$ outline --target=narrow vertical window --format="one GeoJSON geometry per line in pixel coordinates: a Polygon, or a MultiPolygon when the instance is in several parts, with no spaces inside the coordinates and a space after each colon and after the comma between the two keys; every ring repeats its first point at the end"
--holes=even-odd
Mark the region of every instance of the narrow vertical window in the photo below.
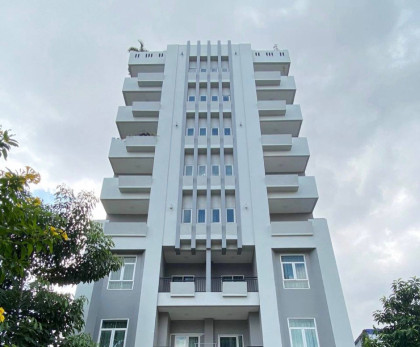
{"type": "Polygon", "coordinates": [[[226,215],[227,223],[234,223],[235,221],[235,210],[232,208],[228,208],[226,211],[226,215]]]}
{"type": "Polygon", "coordinates": [[[224,127],[224,135],[229,136],[231,135],[231,128],[230,127],[226,127],[225,129],[224,127]]]}
{"type": "Polygon", "coordinates": [[[305,259],[304,255],[281,255],[281,261],[283,277],[283,282],[284,288],[289,289],[305,289],[309,288],[309,282],[307,274],[305,259]]]}
{"type": "Polygon", "coordinates": [[[219,165],[212,165],[212,176],[219,176],[219,165]]]}
{"type": "Polygon", "coordinates": [[[198,209],[197,212],[197,223],[205,223],[206,219],[206,213],[205,209],[198,209]]]}
{"type": "Polygon", "coordinates": [[[198,176],[206,176],[206,166],[204,165],[199,165],[198,168],[198,176]]]}
{"type": "Polygon", "coordinates": [[[204,128],[200,128],[199,131],[199,135],[202,136],[206,136],[207,132],[207,129],[203,127],[204,128]]]}
{"type": "Polygon", "coordinates": [[[191,213],[192,213],[191,209],[183,209],[182,214],[182,222],[185,223],[191,223],[191,213]]]}
{"type": "Polygon", "coordinates": [[[133,288],[134,280],[134,273],[136,261],[136,257],[134,256],[126,257],[122,257],[123,263],[122,267],[119,270],[111,272],[109,276],[108,287],[109,290],[130,290],[133,288]]]}
{"type": "Polygon", "coordinates": [[[228,176],[233,176],[233,169],[232,165],[226,165],[225,168],[225,175],[228,176]]]}
{"type": "Polygon", "coordinates": [[[219,128],[212,128],[212,136],[218,136],[219,134],[219,128]]]}
{"type": "Polygon", "coordinates": [[[187,136],[194,136],[194,128],[187,128],[186,133],[187,136]]]}
{"type": "Polygon", "coordinates": [[[185,171],[184,175],[187,176],[192,176],[193,174],[193,166],[191,165],[186,165],[185,167],[185,171]]]}
{"type": "Polygon", "coordinates": [[[319,343],[318,338],[317,331],[315,323],[315,319],[311,318],[312,319],[288,319],[289,331],[291,342],[292,347],[319,347],[319,343]]]}
{"type": "Polygon", "coordinates": [[[220,223],[220,209],[212,209],[212,223],[220,223]]]}
{"type": "Polygon", "coordinates": [[[127,320],[104,320],[102,322],[99,339],[99,347],[108,347],[121,346],[121,347],[125,345],[125,339],[127,331],[127,320]]]}
{"type": "Polygon", "coordinates": [[[194,102],[195,100],[195,96],[194,95],[190,95],[188,98],[189,103],[190,102],[194,102]]]}

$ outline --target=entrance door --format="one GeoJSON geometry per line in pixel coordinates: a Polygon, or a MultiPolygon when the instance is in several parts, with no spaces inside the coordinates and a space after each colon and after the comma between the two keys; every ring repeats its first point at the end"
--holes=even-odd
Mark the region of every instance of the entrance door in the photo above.
{"type": "Polygon", "coordinates": [[[243,347],[242,338],[242,336],[240,335],[232,335],[228,336],[220,336],[219,339],[219,347],[243,347]]]}
{"type": "Polygon", "coordinates": [[[175,338],[175,343],[174,347],[199,347],[199,337],[197,336],[184,336],[176,335],[175,338]]]}

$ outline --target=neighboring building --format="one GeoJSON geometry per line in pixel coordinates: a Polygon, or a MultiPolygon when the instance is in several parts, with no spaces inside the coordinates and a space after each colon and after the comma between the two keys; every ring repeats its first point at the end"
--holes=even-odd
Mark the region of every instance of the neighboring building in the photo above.
{"type": "Polygon", "coordinates": [[[116,122],[121,137],[112,139],[109,157],[115,176],[104,179],[101,199],[107,214],[103,232],[113,237],[116,252],[124,259],[124,268],[95,284],[78,286],[78,295],[84,294],[90,299],[86,311],[86,330],[103,346],[252,347],[349,347],[354,345],[326,220],[313,218],[312,212],[318,199],[315,178],[304,175],[310,152],[307,140],[299,136],[302,120],[300,106],[293,104],[296,90],[294,78],[289,75],[290,58],[287,51],[271,50],[266,51],[252,50],[249,44],[198,43],[170,46],[164,52],[130,52],[129,77],[124,80],[123,93],[126,105],[119,108],[116,122]]]}
{"type": "Polygon", "coordinates": [[[376,339],[376,336],[374,332],[374,329],[364,329],[362,332],[355,341],[355,343],[354,341],[355,347],[363,347],[363,336],[367,336],[368,337],[371,339],[376,339]]]}

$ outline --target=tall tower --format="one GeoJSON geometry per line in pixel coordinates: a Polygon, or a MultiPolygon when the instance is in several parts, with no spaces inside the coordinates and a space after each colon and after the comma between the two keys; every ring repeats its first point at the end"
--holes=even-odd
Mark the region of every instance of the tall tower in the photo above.
{"type": "Polygon", "coordinates": [[[102,347],[167,347],[349,347],[354,345],[326,220],[312,216],[318,196],[315,179],[304,174],[310,153],[307,140],[299,136],[302,120],[300,106],[293,104],[296,90],[294,78],[289,76],[290,58],[286,50],[254,50],[247,44],[189,43],[185,45],[169,45],[164,52],[130,52],[129,77],[125,79],[123,89],[125,105],[119,108],[116,121],[120,137],[112,139],[109,157],[115,176],[104,179],[101,199],[107,214],[103,232],[113,237],[115,253],[123,257],[124,265],[121,270],[94,284],[78,286],[78,295],[85,294],[90,301],[85,309],[86,329],[102,347]]]}

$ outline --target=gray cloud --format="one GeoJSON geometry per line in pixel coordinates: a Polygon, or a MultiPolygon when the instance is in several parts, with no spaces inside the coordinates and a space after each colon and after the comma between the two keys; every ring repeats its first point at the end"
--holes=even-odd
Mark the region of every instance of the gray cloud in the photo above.
{"type": "Polygon", "coordinates": [[[420,69],[420,40],[419,2],[402,0],[350,1],[269,0],[263,1],[215,1],[204,7],[192,1],[149,1],[94,1],[84,2],[22,1],[3,4],[0,13],[0,122],[17,133],[21,146],[13,154],[8,164],[13,167],[28,164],[40,171],[44,179],[41,188],[51,190],[58,183],[65,182],[76,187],[91,187],[99,192],[102,178],[112,174],[107,155],[111,136],[118,136],[114,122],[118,105],[123,104],[121,90],[123,79],[127,74],[127,48],[142,38],[150,50],[165,50],[166,44],[209,39],[251,43],[255,49],[271,48],[275,43],[289,50],[292,58],[291,74],[295,76],[298,87],[296,102],[301,104],[305,119],[301,135],[308,137],[312,154],[307,173],[316,176],[320,195],[315,215],[328,219],[354,335],[372,324],[371,312],[380,307],[379,297],[389,292],[389,285],[394,278],[419,275],[418,252],[420,240],[418,153],[420,146],[420,102],[418,97],[420,69]]]}

